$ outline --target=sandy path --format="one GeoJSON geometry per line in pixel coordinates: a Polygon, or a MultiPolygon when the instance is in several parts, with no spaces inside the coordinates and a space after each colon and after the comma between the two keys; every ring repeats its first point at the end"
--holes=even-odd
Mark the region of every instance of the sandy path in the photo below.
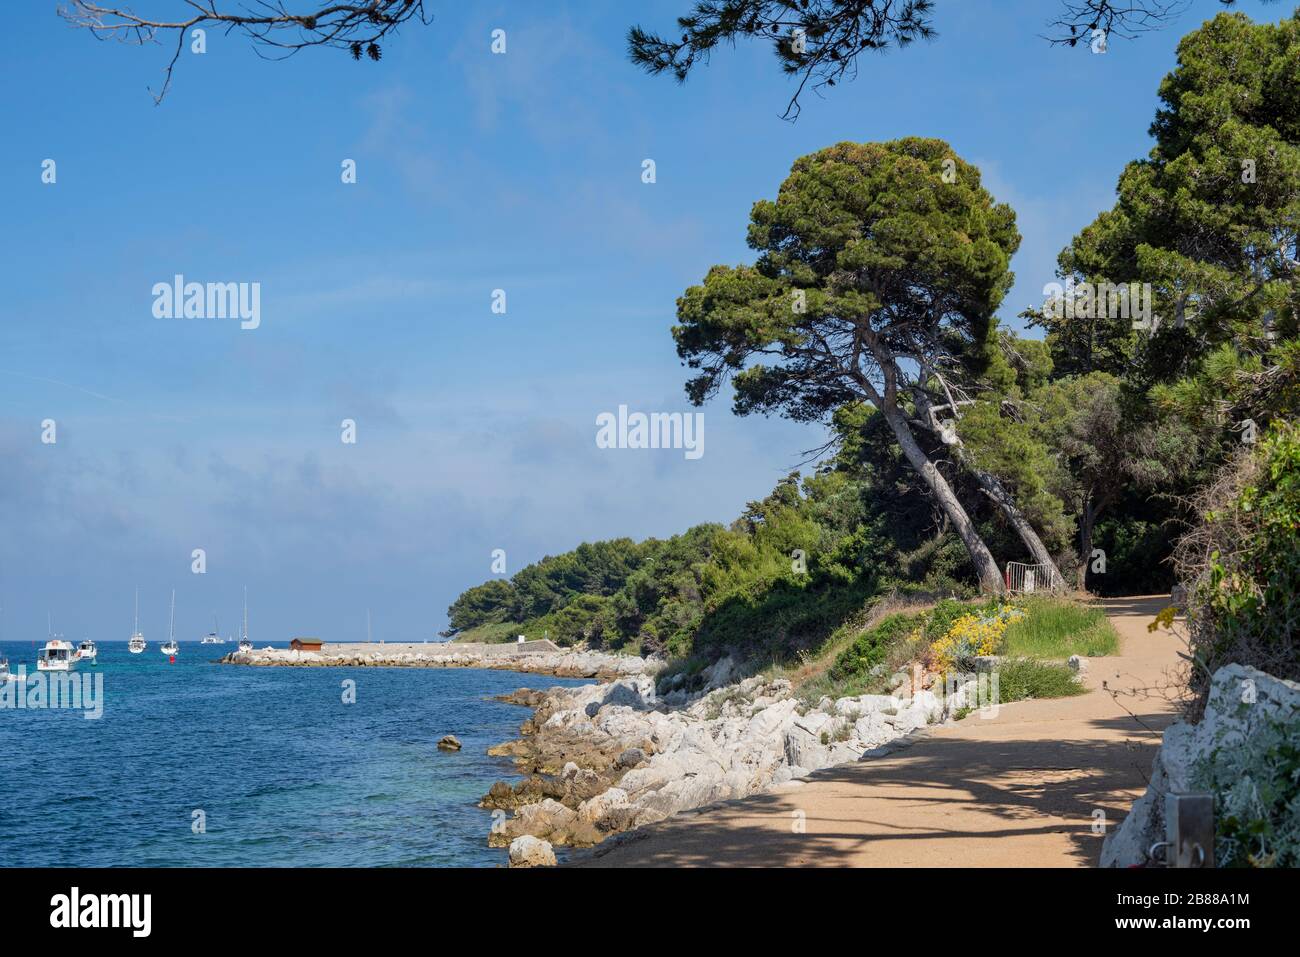
{"type": "Polygon", "coordinates": [[[1086,680],[1090,693],[1071,698],[1020,702],[1002,707],[996,717],[969,716],[890,756],[826,770],[764,794],[701,809],[640,830],[575,862],[581,866],[1094,866],[1100,853],[1101,837],[1093,832],[1094,811],[1101,809],[1114,828],[1144,788],[1159,734],[1172,719],[1172,710],[1160,695],[1122,693],[1169,684],[1179,642],[1166,631],[1151,635],[1145,626],[1169,600],[1163,596],[1102,601],[1122,640],[1118,657],[1093,659],[1086,680]],[[1122,692],[1117,698],[1101,687],[1122,692]]]}

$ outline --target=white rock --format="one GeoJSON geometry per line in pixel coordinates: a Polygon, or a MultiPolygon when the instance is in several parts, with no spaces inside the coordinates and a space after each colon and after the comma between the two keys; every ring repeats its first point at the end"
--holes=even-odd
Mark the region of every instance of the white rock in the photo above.
{"type": "Polygon", "coordinates": [[[551,843],[529,835],[524,835],[514,839],[509,846],[509,862],[511,867],[555,866],[557,862],[551,843]]]}
{"type": "Polygon", "coordinates": [[[1264,725],[1300,722],[1300,683],[1279,679],[1251,667],[1235,664],[1220,668],[1213,676],[1205,714],[1196,726],[1178,720],[1167,729],[1153,763],[1150,783],[1145,793],[1133,805],[1120,827],[1107,834],[1100,857],[1102,867],[1125,867],[1145,863],[1150,846],[1165,839],[1164,800],[1168,793],[1188,793],[1196,766],[1217,749],[1236,747],[1264,725]]]}
{"type": "Polygon", "coordinates": [[[613,787],[600,794],[582,803],[579,807],[577,813],[580,820],[590,823],[595,823],[607,815],[613,808],[628,806],[629,798],[627,791],[618,787],[613,787]]]}

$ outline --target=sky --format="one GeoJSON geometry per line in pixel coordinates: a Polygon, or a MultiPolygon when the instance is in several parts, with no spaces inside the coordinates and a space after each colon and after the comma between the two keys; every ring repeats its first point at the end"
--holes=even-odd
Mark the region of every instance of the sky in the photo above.
{"type": "MultiPolygon", "coordinates": [[[[364,639],[369,608],[376,640],[433,639],[459,591],[492,577],[493,550],[505,550],[507,574],[587,540],[670,536],[703,521],[729,522],[823,442],[818,426],[732,415],[727,395],[704,407],[704,452],[597,448],[596,416],[609,411],[689,412],[671,334],[676,298],[714,265],[753,262],[744,237],[751,204],[774,195],[795,158],[837,142],[937,136],[982,169],[986,188],[1015,209],[1023,238],[1002,322],[1041,300],[1061,248],[1111,202],[1124,163],[1147,154],[1159,80],[1174,66],[1177,39],[1219,8],[1203,0],[1167,30],[1113,43],[1104,55],[1052,47],[1043,39],[1055,0],[939,0],[936,41],[864,60],[857,80],[806,98],[797,123],[779,118],[792,91],[765,44],[720,51],[684,85],[642,73],[626,61],[626,31],[633,22],[667,31],[690,1],[431,4],[433,25],[407,25],[375,63],[317,49],[278,63],[259,58],[246,39],[209,30],[205,54],[182,53],[169,94],[155,106],[170,48],[101,42],[58,19],[55,0],[11,0],[0,46],[0,211],[0,640],[45,640],[47,613],[69,639],[126,640],[137,587],[146,638],[164,638],[172,588],[181,640],[237,629],[246,585],[254,641],[364,639]],[[260,326],[245,330],[237,320],[156,318],[154,287],[179,273],[189,281],[259,283],[260,326]],[[506,53],[491,53],[494,29],[505,30],[506,53]],[[356,183],[342,183],[343,161],[356,162],[356,183]],[[505,313],[493,312],[493,290],[505,290],[505,313]],[[55,160],[55,183],[41,182],[46,159],[55,160]],[[644,160],[655,161],[655,183],[642,182],[644,160]],[[343,420],[355,421],[355,443],[343,442],[343,420]]],[[[1238,7],[1259,21],[1290,12],[1250,0],[1238,7]]],[[[180,0],[140,0],[136,11],[174,13],[180,0]]]]}

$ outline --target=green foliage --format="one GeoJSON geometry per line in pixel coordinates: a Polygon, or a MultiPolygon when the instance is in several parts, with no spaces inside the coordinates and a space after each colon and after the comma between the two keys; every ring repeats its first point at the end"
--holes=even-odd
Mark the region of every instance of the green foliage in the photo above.
{"type": "Polygon", "coordinates": [[[834,681],[845,681],[866,675],[876,666],[884,663],[888,650],[891,645],[917,628],[921,617],[915,615],[893,614],[886,617],[873,627],[864,631],[845,649],[838,656],[829,671],[830,678],[834,681]]]}
{"type": "Polygon", "coordinates": [[[1224,665],[1234,662],[1251,665],[1284,679],[1300,679],[1300,535],[1300,427],[1288,424],[1276,426],[1254,455],[1230,469],[1243,473],[1247,484],[1228,501],[1209,511],[1201,531],[1190,536],[1193,561],[1184,563],[1184,571],[1195,584],[1189,615],[1193,654],[1198,665],[1192,686],[1203,691],[1210,675],[1224,665]],[[1209,561],[1201,566],[1194,557],[1208,551],[1209,561]]]}
{"type": "Polygon", "coordinates": [[[734,380],[736,414],[779,412],[797,420],[819,420],[850,400],[871,400],[884,390],[878,365],[912,357],[934,363],[953,354],[965,362],[977,362],[994,327],[993,314],[1011,284],[1009,261],[1021,242],[1010,207],[996,203],[981,184],[979,170],[963,161],[941,140],[911,138],[885,143],[841,143],[797,160],[775,201],[762,200],[754,204],[747,242],[760,254],[754,266],[714,266],[701,284],[688,289],[678,301],[678,324],[673,330],[679,354],[691,368],[705,370],[687,384],[688,396],[700,404],[728,378],[734,380]],[[874,352],[854,346],[853,329],[868,329],[874,352]]]}
{"type": "Polygon", "coordinates": [[[1193,785],[1213,792],[1216,800],[1216,865],[1220,867],[1245,867],[1294,868],[1300,866],[1300,724],[1273,723],[1228,747],[1217,748],[1192,770],[1193,785]]]}
{"type": "MultiPolygon", "coordinates": [[[[686,392],[698,404],[731,382],[735,411],[830,422],[837,448],[812,477],[790,476],[728,526],[701,525],[669,540],[594,542],[467,591],[450,608],[451,629],[538,628],[560,641],[684,656],[737,652],[784,661],[848,636],[873,598],[885,592],[928,601],[972,595],[976,578],[987,589],[994,563],[1025,557],[1023,543],[971,473],[992,474],[1067,571],[1071,550],[1084,568],[1097,547],[1105,552],[1107,571],[1078,581],[1110,594],[1165,591],[1173,584],[1169,556],[1174,530],[1191,516],[1185,504],[1240,444],[1246,417],[1258,428],[1300,413],[1300,253],[1300,96],[1295,95],[1300,13],[1277,24],[1253,24],[1244,15],[1219,15],[1181,41],[1177,68],[1161,84],[1150,155],[1125,167],[1114,206],[1083,228],[1059,258],[1059,276],[1076,283],[1150,284],[1157,328],[1135,328],[1131,311],[1112,313],[1098,297],[1081,295],[1072,310],[1030,312],[1047,341],[1026,340],[999,330],[994,316],[1012,280],[1008,265],[1020,242],[1013,212],[983,189],[979,171],[934,138],[838,144],[797,159],[775,198],[754,204],[748,231],[753,264],[716,266],[678,299],[674,340],[693,375],[686,392]],[[960,455],[938,433],[936,406],[961,437],[960,455]]],[[[1268,472],[1251,491],[1230,497],[1231,522],[1214,525],[1226,545],[1205,569],[1197,650],[1203,666],[1268,649],[1294,668],[1297,555],[1292,438],[1271,439],[1268,472]]],[[[1107,631],[1061,612],[1061,621],[1012,626],[1010,644],[1026,653],[1105,653],[1107,631]]],[[[835,673],[847,680],[880,656],[869,636],[854,634],[854,658],[835,673]]],[[[964,606],[941,600],[928,625],[938,629],[964,606]]]]}
{"type": "Polygon", "coordinates": [[[1063,659],[1076,655],[1091,657],[1113,655],[1118,652],[1118,634],[1100,608],[1047,598],[1029,598],[1023,603],[1024,617],[1010,622],[1004,635],[1002,653],[1012,657],[1063,659]]]}
{"type": "MultiPolygon", "coordinates": [[[[797,473],[782,480],[765,499],[750,503],[732,526],[702,525],[665,541],[635,543],[627,539],[584,545],[571,553],[549,557],[522,570],[511,582],[495,581],[467,590],[450,608],[451,622],[475,638],[497,622],[524,622],[510,628],[531,638],[547,636],[558,643],[639,650],[676,657],[734,652],[779,661],[820,646],[881,590],[883,569],[892,568],[896,581],[907,577],[898,571],[893,544],[881,533],[886,505],[876,501],[869,483],[844,471],[829,471],[800,481],[797,473]],[[529,617],[527,608],[542,611],[529,617]]],[[[915,568],[924,574],[931,564],[917,561],[915,568]]]]}
{"type": "Polygon", "coordinates": [[[1036,313],[1033,320],[1047,329],[1058,371],[1073,375],[1103,370],[1122,378],[1135,396],[1153,396],[1162,408],[1226,441],[1224,430],[1250,416],[1261,424],[1300,411],[1296,359],[1299,354],[1294,261],[1300,212],[1300,101],[1295,94],[1294,66],[1300,43],[1300,15],[1272,23],[1253,24],[1244,14],[1222,13],[1180,41],[1177,68],[1163,80],[1159,92],[1162,104],[1151,130],[1156,142],[1148,158],[1130,163],[1119,180],[1117,204],[1080,233],[1060,257],[1060,275],[1082,282],[1150,283],[1154,313],[1163,319],[1156,330],[1134,329],[1131,315],[1036,313]]]}
{"type": "Polygon", "coordinates": [[[450,607],[448,614],[451,628],[453,632],[506,621],[518,615],[518,606],[514,584],[502,579],[494,579],[464,591],[450,607]]]}
{"type": "Polygon", "coordinates": [[[1099,522],[1095,531],[1093,545],[1106,553],[1108,565],[1107,574],[1090,576],[1089,585],[1094,591],[1104,596],[1140,594],[1168,594],[1175,584],[1173,569],[1168,561],[1179,527],[1172,520],[1175,514],[1172,506],[1158,500],[1134,496],[1129,499],[1122,499],[1110,515],[1099,522]]]}
{"type": "MultiPolygon", "coordinates": [[[[503,643],[515,641],[518,635],[523,634],[527,635],[526,629],[522,624],[514,622],[492,622],[474,626],[457,633],[455,641],[466,643],[503,643]]],[[[542,637],[539,632],[535,637],[542,637]]]]}
{"type": "Polygon", "coordinates": [[[1064,665],[1052,664],[1028,658],[1003,660],[998,667],[998,700],[1003,704],[1025,699],[1042,699],[1072,696],[1085,693],[1086,689],[1082,686],[1071,669],[1064,665]]]}

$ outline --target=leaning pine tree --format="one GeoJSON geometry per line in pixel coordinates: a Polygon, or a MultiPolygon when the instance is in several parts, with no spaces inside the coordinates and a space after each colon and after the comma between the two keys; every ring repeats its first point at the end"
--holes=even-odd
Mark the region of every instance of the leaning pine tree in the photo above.
{"type": "Polygon", "coordinates": [[[681,358],[700,373],[686,384],[691,401],[701,405],[729,379],[735,384],[735,414],[777,413],[798,421],[821,421],[845,403],[866,401],[883,416],[903,453],[965,544],[984,590],[995,592],[1003,587],[997,564],[951,486],[917,440],[916,429],[939,436],[1002,511],[1038,561],[1051,556],[1007,493],[967,455],[959,437],[963,385],[975,381],[997,325],[993,315],[1012,283],[1009,263],[1020,242],[1013,211],[982,188],[978,171],[939,140],[910,138],[882,144],[842,143],[797,160],[775,202],[759,201],[753,208],[747,242],[760,254],[754,266],[715,266],[680,298],[674,335],[681,358]]]}

